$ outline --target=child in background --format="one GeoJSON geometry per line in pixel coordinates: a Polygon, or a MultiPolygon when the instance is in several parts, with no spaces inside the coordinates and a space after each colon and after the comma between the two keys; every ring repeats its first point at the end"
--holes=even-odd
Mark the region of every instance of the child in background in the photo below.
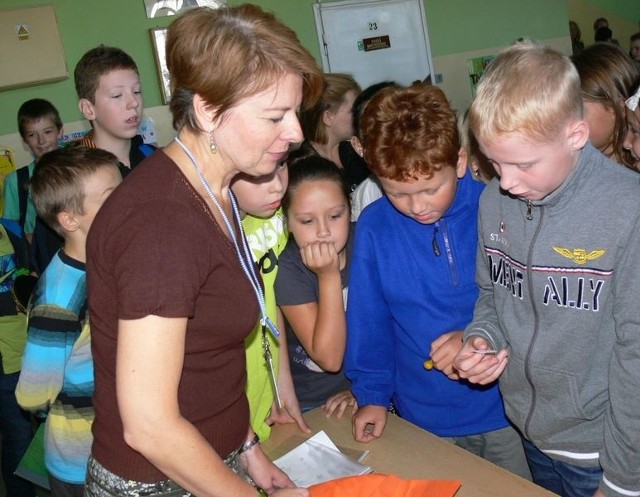
{"type": "Polygon", "coordinates": [[[530,477],[519,436],[506,419],[498,387],[482,388],[459,381],[452,366],[453,359],[461,347],[462,330],[471,321],[478,290],[475,280],[475,257],[477,249],[477,207],[483,184],[473,180],[467,169],[467,150],[461,146],[456,117],[443,92],[436,86],[417,84],[406,89],[390,88],[383,90],[368,103],[361,120],[364,156],[383,188],[386,196],[366,208],[357,223],[350,279],[350,296],[347,311],[348,334],[344,368],[359,406],[353,420],[354,439],[363,443],[381,437],[387,421],[387,406],[392,402],[401,417],[525,478],[530,477]]]}
{"type": "MultiPolygon", "coordinates": [[[[278,259],[287,242],[288,236],[280,203],[288,187],[288,167],[283,161],[271,175],[255,177],[241,173],[234,178],[232,188],[243,216],[242,223],[244,232],[255,262],[259,268],[263,284],[267,314],[280,331],[284,331],[284,321],[276,305],[274,286],[278,268],[278,259]]],[[[296,422],[302,431],[309,432],[309,428],[302,417],[299,404],[296,397],[288,361],[286,337],[283,333],[277,340],[267,328],[259,323],[245,341],[246,345],[247,379],[246,392],[250,408],[250,422],[255,434],[263,441],[269,438],[272,424],[296,422]]]]}
{"type": "Polygon", "coordinates": [[[495,177],[495,172],[493,168],[486,158],[479,149],[479,146],[475,137],[469,128],[468,115],[468,108],[458,119],[458,129],[460,137],[461,145],[467,152],[467,166],[475,180],[480,181],[486,184],[495,177]]]}
{"type": "Polygon", "coordinates": [[[581,39],[581,31],[579,25],[574,21],[569,21],[569,28],[570,36],[572,44],[572,52],[574,55],[582,51],[585,45],[581,39]]]}
{"type": "Polygon", "coordinates": [[[117,158],[105,150],[72,146],[46,154],[39,162],[31,182],[31,191],[38,215],[64,239],[64,245],[39,279],[30,304],[27,341],[16,393],[19,404],[25,409],[35,412],[48,412],[45,431],[45,464],[48,471],[52,497],[83,496],[87,463],[92,441],[91,426],[93,419],[92,395],[94,390],[93,371],[88,321],[85,263],[85,243],[90,226],[99,208],[121,181],[117,158]]]}
{"type": "Polygon", "coordinates": [[[629,152],[622,146],[627,133],[624,103],[626,99],[632,92],[640,77],[640,73],[626,53],[619,47],[609,43],[597,43],[586,48],[572,58],[580,76],[585,117],[589,127],[589,139],[593,145],[608,157],[620,164],[633,169],[634,161],[629,152]]]}
{"type": "Polygon", "coordinates": [[[33,278],[29,276],[27,250],[21,228],[16,220],[0,219],[0,299],[0,453],[1,472],[0,487],[4,484],[4,491],[0,488],[0,493],[13,497],[36,497],[35,488],[30,482],[14,474],[28,448],[33,436],[33,428],[31,419],[28,413],[21,409],[16,400],[15,392],[20,373],[21,361],[27,337],[27,320],[25,312],[33,284],[23,291],[19,288],[20,282],[33,278]]]}
{"type": "Polygon", "coordinates": [[[637,174],[614,164],[588,143],[589,127],[583,117],[579,74],[566,56],[550,48],[524,41],[502,51],[489,65],[480,82],[470,112],[470,124],[483,152],[501,178],[488,184],[481,198],[479,217],[479,249],[476,280],[481,288],[472,323],[465,329],[465,342],[454,363],[460,377],[487,386],[499,378],[506,414],[521,432],[534,482],[559,495],[577,497],[620,497],[640,494],[640,419],[636,394],[640,391],[640,324],[637,301],[640,290],[640,268],[636,260],[640,245],[640,186],[637,174]]]}
{"type": "Polygon", "coordinates": [[[368,170],[365,163],[354,151],[347,141],[353,136],[352,121],[352,107],[355,100],[361,91],[360,86],[350,74],[333,73],[324,75],[324,89],[321,99],[311,108],[300,113],[300,120],[305,140],[297,150],[293,151],[290,157],[293,162],[310,155],[318,155],[331,161],[341,169],[352,190],[368,176],[368,170]]]}
{"type": "MultiPolygon", "coordinates": [[[[123,178],[146,157],[152,154],[155,149],[152,145],[144,144],[141,136],[136,134],[142,120],[143,106],[141,86],[137,66],[131,57],[119,48],[100,46],[86,52],[75,67],[74,76],[76,89],[79,100],[79,109],[92,126],[92,131],[79,141],[81,145],[90,148],[99,148],[111,152],[118,158],[120,171],[123,178]]],[[[34,232],[34,246],[32,250],[32,262],[36,272],[42,273],[63,242],[43,221],[37,220],[34,232]]]]}
{"type": "MultiPolygon", "coordinates": [[[[366,105],[378,92],[385,88],[389,87],[400,88],[398,84],[392,81],[384,81],[370,86],[361,92],[354,102],[352,110],[353,132],[350,142],[352,147],[359,157],[363,157],[364,153],[361,141],[360,119],[366,105]]],[[[357,221],[363,209],[368,205],[383,196],[383,191],[375,175],[371,173],[367,178],[358,185],[352,193],[351,198],[351,218],[353,222],[357,221]]]]}
{"type": "Polygon", "coordinates": [[[58,148],[58,142],[63,132],[63,125],[57,109],[47,100],[36,98],[24,102],[19,109],[17,117],[19,133],[22,139],[32,152],[34,160],[27,166],[10,173],[4,180],[4,203],[3,218],[18,221],[28,242],[30,242],[34,230],[36,215],[34,206],[28,192],[28,183],[33,174],[36,163],[43,154],[58,148]]]}
{"type": "Polygon", "coordinates": [[[628,131],[623,144],[624,148],[628,150],[635,161],[634,166],[636,170],[640,170],[640,107],[639,103],[640,99],[640,81],[634,93],[630,98],[626,100],[626,112],[628,128],[628,131]]]}
{"type": "Polygon", "coordinates": [[[349,187],[339,169],[329,160],[315,155],[289,165],[289,186],[282,203],[291,237],[279,260],[279,269],[275,286],[277,302],[285,318],[291,371],[297,396],[303,411],[323,405],[328,416],[335,412],[340,417],[348,405],[355,408],[354,399],[348,389],[349,384],[341,370],[346,338],[345,311],[351,246],[348,242],[350,229],[349,187]]]}
{"type": "MultiPolygon", "coordinates": [[[[58,141],[62,134],[63,125],[57,109],[47,100],[36,98],[24,102],[18,110],[17,119],[20,136],[33,154],[33,161],[28,165],[10,173],[4,180],[4,202],[0,240],[0,251],[2,255],[2,281],[0,293],[7,301],[8,306],[0,305],[0,430],[2,434],[2,477],[8,496],[31,497],[36,494],[32,483],[13,475],[32,438],[33,428],[29,415],[20,408],[14,396],[19,377],[21,360],[27,336],[27,322],[24,308],[17,308],[10,294],[15,292],[19,281],[29,277],[24,275],[17,279],[19,271],[28,272],[32,265],[29,260],[29,246],[35,226],[36,213],[29,191],[29,182],[37,162],[43,154],[58,148],[58,141]]],[[[26,292],[24,296],[26,301],[30,292],[26,292]]]]}
{"type": "Polygon", "coordinates": [[[74,75],[76,91],[79,99],[79,108],[85,118],[91,123],[92,131],[81,140],[82,145],[92,148],[101,148],[114,154],[118,158],[123,178],[147,156],[155,150],[153,146],[144,144],[141,135],[136,135],[142,119],[143,107],[142,88],[137,67],[132,58],[120,48],[100,46],[86,52],[75,67],[74,75]]]}

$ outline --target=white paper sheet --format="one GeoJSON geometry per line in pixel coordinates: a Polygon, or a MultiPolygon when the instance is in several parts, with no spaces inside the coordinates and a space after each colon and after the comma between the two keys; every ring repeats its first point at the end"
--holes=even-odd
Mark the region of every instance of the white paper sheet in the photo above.
{"type": "Polygon", "coordinates": [[[366,474],[373,472],[372,467],[356,462],[341,452],[324,431],[321,431],[274,462],[280,468],[288,475],[297,486],[304,487],[342,477],[366,474]]]}

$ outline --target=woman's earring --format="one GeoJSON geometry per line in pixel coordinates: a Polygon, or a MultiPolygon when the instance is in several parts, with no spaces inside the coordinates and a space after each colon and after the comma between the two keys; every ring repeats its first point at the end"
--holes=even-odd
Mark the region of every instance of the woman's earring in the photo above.
{"type": "Polygon", "coordinates": [[[210,150],[212,154],[216,154],[218,150],[213,140],[213,136],[212,135],[213,131],[209,131],[208,136],[209,136],[209,140],[210,150]]]}

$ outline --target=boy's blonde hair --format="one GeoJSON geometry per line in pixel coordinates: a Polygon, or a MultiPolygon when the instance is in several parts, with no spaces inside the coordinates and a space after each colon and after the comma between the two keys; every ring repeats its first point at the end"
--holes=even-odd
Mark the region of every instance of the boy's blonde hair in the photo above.
{"type": "Polygon", "coordinates": [[[49,152],[43,155],[36,165],[30,188],[37,214],[44,222],[60,236],[64,237],[64,232],[58,220],[58,214],[64,211],[84,214],[84,202],[86,194],[84,187],[84,180],[103,167],[112,167],[119,171],[117,156],[105,150],[96,148],[87,148],[73,142],[66,147],[49,152]]]}
{"type": "Polygon", "coordinates": [[[562,129],[570,120],[582,118],[583,110],[579,77],[576,69],[568,57],[555,50],[532,41],[526,40],[517,43],[500,52],[496,58],[490,62],[478,85],[477,94],[470,108],[469,121],[471,129],[480,142],[494,142],[499,136],[509,133],[517,132],[529,138],[539,142],[555,141],[561,134],[562,129]]]}

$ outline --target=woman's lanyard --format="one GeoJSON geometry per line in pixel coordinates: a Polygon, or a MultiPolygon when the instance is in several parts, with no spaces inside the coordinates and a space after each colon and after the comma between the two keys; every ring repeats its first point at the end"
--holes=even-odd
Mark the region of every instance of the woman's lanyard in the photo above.
{"type": "MultiPolygon", "coordinates": [[[[218,202],[203,174],[195,158],[188,148],[176,136],[175,140],[189,158],[198,174],[201,184],[216,207],[229,233],[232,240],[241,266],[254,291],[259,305],[261,317],[260,322],[264,329],[266,326],[277,340],[280,334],[276,326],[267,315],[264,294],[256,272],[253,260],[251,256],[241,222],[236,200],[233,192],[229,190],[230,197],[234,218],[241,234],[242,250],[238,242],[235,233],[228,218],[218,202]]],[[[266,338],[262,341],[266,343],[266,338]]]]}

